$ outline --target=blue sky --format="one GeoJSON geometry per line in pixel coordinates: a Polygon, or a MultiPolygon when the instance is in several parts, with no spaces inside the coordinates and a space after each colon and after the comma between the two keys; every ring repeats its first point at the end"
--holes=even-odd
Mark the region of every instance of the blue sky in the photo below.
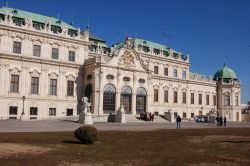
{"type": "MultiPolygon", "coordinates": [[[[250,77],[249,73],[250,55],[250,0],[87,0],[59,0],[8,0],[8,6],[11,7],[55,17],[59,15],[60,19],[66,22],[70,22],[73,20],[76,27],[85,28],[89,21],[90,27],[90,31],[96,35],[106,40],[109,45],[116,43],[120,40],[124,40],[126,31],[130,37],[138,37],[168,45],[175,50],[190,54],[191,67],[191,71],[200,73],[208,76],[212,75],[223,66],[223,62],[226,62],[228,67],[232,68],[237,74],[242,83],[242,103],[246,103],[250,98],[250,77]]],[[[6,0],[0,0],[1,6],[6,6],[6,0]]]]}

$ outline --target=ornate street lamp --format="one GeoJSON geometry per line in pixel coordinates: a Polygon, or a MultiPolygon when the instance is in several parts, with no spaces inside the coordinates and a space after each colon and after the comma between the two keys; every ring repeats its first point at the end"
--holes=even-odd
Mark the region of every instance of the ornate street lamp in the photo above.
{"type": "Polygon", "coordinates": [[[23,120],[24,118],[25,113],[24,112],[24,106],[25,96],[22,96],[23,104],[22,112],[21,115],[20,119],[23,120]]]}

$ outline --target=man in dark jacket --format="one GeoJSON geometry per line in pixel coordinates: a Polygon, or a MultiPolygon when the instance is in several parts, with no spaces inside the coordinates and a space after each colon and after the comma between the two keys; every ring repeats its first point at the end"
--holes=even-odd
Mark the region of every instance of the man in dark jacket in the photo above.
{"type": "Polygon", "coordinates": [[[180,129],[181,129],[181,128],[180,124],[181,120],[180,116],[178,115],[176,119],[177,126],[177,130],[180,129]]]}
{"type": "Polygon", "coordinates": [[[224,116],[224,126],[226,126],[226,116],[224,116]]]}

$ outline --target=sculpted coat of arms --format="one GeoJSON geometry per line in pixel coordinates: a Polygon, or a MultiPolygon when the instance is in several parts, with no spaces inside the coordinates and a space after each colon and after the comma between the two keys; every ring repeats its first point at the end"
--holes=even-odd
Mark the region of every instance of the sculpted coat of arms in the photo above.
{"type": "Polygon", "coordinates": [[[127,67],[135,67],[135,57],[128,51],[124,51],[124,52],[120,59],[119,60],[118,64],[121,65],[123,65],[127,67]]]}

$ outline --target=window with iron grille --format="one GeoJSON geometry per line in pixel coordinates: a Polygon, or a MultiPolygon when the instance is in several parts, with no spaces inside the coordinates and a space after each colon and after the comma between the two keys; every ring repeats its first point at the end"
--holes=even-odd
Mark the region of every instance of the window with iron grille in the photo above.
{"type": "Polygon", "coordinates": [[[49,116],[56,116],[56,108],[49,108],[49,116]]]}
{"type": "Polygon", "coordinates": [[[59,49],[57,48],[52,48],[52,59],[58,59],[59,55],[59,49]]]}
{"type": "Polygon", "coordinates": [[[74,94],[74,81],[67,81],[67,96],[73,96],[74,94]]]}
{"type": "Polygon", "coordinates": [[[18,93],[19,91],[19,75],[11,75],[11,81],[10,88],[10,92],[13,92],[18,93]]]}
{"type": "Polygon", "coordinates": [[[50,79],[50,95],[56,95],[57,93],[57,79],[50,79]]]}
{"type": "Polygon", "coordinates": [[[194,104],[194,93],[191,93],[191,104],[194,104]]]}
{"type": "Polygon", "coordinates": [[[202,94],[199,94],[199,105],[202,105],[202,94]]]}
{"type": "Polygon", "coordinates": [[[21,54],[21,42],[14,41],[13,44],[13,53],[20,54],[21,54]]]}
{"type": "Polygon", "coordinates": [[[39,77],[31,77],[31,94],[38,94],[39,84],[39,77]]]}
{"type": "Polygon", "coordinates": [[[30,115],[37,115],[38,113],[38,108],[36,107],[30,107],[30,115]]]}
{"type": "Polygon", "coordinates": [[[206,105],[209,105],[209,95],[207,93],[206,98],[206,105]]]}
{"type": "Polygon", "coordinates": [[[33,56],[40,57],[41,51],[41,46],[39,45],[33,45],[33,56]]]}
{"type": "Polygon", "coordinates": [[[73,51],[69,51],[69,61],[74,62],[75,62],[75,52],[73,51]]]}
{"type": "Polygon", "coordinates": [[[10,106],[9,109],[9,115],[17,115],[18,107],[14,106],[10,106]]]}

